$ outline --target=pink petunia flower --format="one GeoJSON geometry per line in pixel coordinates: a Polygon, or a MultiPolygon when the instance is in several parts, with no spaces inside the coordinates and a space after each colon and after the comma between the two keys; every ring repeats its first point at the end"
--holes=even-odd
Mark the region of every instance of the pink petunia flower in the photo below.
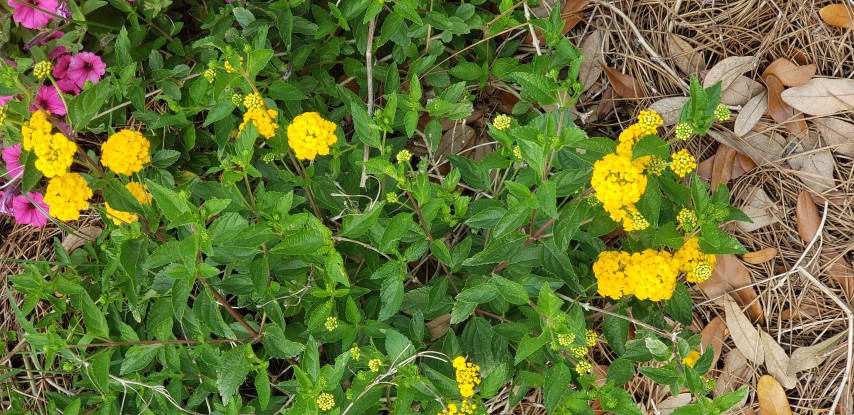
{"type": "MultiPolygon", "coordinates": [[[[63,46],[58,46],[51,51],[49,55],[49,59],[51,60],[55,60],[60,57],[67,54],[67,48],[63,46]]],[[[70,55],[69,57],[69,62],[70,60],[70,55]]]]}
{"type": "Polygon", "coordinates": [[[0,190],[0,214],[11,216],[13,213],[13,204],[14,192],[9,189],[5,190],[0,190]]]}
{"type": "Polygon", "coordinates": [[[79,94],[82,90],[75,82],[69,79],[61,79],[57,81],[57,85],[63,93],[68,94],[75,95],[79,94]]]}
{"type": "Polygon", "coordinates": [[[46,85],[42,85],[39,90],[37,95],[35,104],[30,106],[30,111],[35,111],[41,108],[42,109],[57,115],[64,115],[67,113],[65,105],[55,87],[46,85]]]}
{"type": "Polygon", "coordinates": [[[60,79],[64,78],[66,74],[70,64],[72,57],[68,54],[61,54],[58,58],[53,66],[52,73],[55,79],[60,79]]]}
{"type": "Polygon", "coordinates": [[[107,66],[98,55],[90,52],[82,52],[73,56],[66,72],[65,77],[73,81],[82,89],[87,80],[95,83],[99,82],[101,78],[104,74],[107,66]]]}
{"type": "Polygon", "coordinates": [[[14,9],[13,19],[24,27],[30,29],[36,29],[45,27],[52,18],[47,12],[55,14],[58,6],[58,0],[7,0],[7,4],[14,9]]]}
{"type": "Polygon", "coordinates": [[[8,178],[10,181],[18,178],[23,174],[24,167],[20,165],[21,144],[19,143],[9,147],[3,148],[2,153],[2,159],[5,163],[5,167],[8,174],[8,178]]]}
{"type": "Polygon", "coordinates": [[[0,96],[0,106],[2,106],[6,104],[8,102],[14,99],[14,96],[0,96]]]}
{"type": "Polygon", "coordinates": [[[36,227],[43,227],[47,222],[47,214],[49,214],[49,206],[43,202],[43,194],[39,193],[28,192],[26,196],[20,195],[14,197],[12,202],[13,208],[13,214],[16,221],[20,224],[30,225],[36,227]]]}

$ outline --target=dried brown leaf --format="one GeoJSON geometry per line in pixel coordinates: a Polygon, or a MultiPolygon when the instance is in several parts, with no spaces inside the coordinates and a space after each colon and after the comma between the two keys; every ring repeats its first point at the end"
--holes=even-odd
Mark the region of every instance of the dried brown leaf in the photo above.
{"type": "Polygon", "coordinates": [[[793,134],[798,135],[807,131],[807,126],[802,113],[797,110],[781,98],[784,91],[784,86],[776,76],[769,75],[765,78],[765,82],[768,89],[768,113],[774,120],[783,125],[793,134]]]}
{"type": "Polygon", "coordinates": [[[785,90],[781,95],[782,100],[795,109],[807,114],[817,116],[827,116],[835,113],[854,110],[854,79],[840,78],[813,78],[805,84],[785,90]]]}
{"type": "Polygon", "coordinates": [[[630,99],[640,98],[645,96],[642,85],[635,78],[630,75],[624,74],[617,70],[604,65],[600,65],[614,90],[617,95],[623,98],[630,99]]]}
{"type": "Polygon", "coordinates": [[[757,251],[747,253],[742,256],[742,260],[748,263],[753,264],[759,264],[764,263],[773,259],[777,254],[777,249],[772,247],[768,247],[757,251]]]}
{"type": "Polygon", "coordinates": [[[726,297],[725,294],[731,293],[741,306],[747,307],[747,312],[751,320],[764,325],[764,317],[762,313],[762,306],[757,298],[757,294],[753,287],[749,272],[740,259],[733,255],[718,255],[711,277],[698,285],[700,289],[707,297],[712,298],[726,297]]]}
{"type": "Polygon", "coordinates": [[[854,23],[854,8],[841,3],[837,3],[826,6],[819,10],[819,14],[824,22],[829,25],[846,29],[851,28],[854,23]]]}
{"type": "Polygon", "coordinates": [[[675,396],[671,396],[667,398],[655,405],[655,407],[661,415],[669,415],[678,408],[682,407],[691,403],[692,399],[691,393],[682,393],[675,396]]]}
{"type": "Polygon", "coordinates": [[[826,144],[831,147],[833,152],[854,158],[854,124],[844,121],[840,119],[827,117],[828,118],[820,118],[813,120],[821,136],[826,144]]]}
{"type": "Polygon", "coordinates": [[[678,123],[682,109],[689,98],[687,97],[672,97],[659,100],[649,106],[649,110],[654,110],[658,112],[662,118],[664,126],[670,126],[678,123]]]}
{"type": "Polygon", "coordinates": [[[751,159],[747,156],[739,152],[736,159],[738,165],[739,163],[746,173],[747,172],[759,166],[751,159]]]}
{"type": "Polygon", "coordinates": [[[712,176],[712,170],[716,156],[712,154],[712,156],[705,160],[701,161],[698,165],[697,169],[697,173],[700,177],[706,181],[710,181],[712,176]]]}
{"type": "Polygon", "coordinates": [[[761,76],[763,79],[770,75],[776,76],[784,86],[792,87],[802,85],[815,76],[817,68],[815,64],[799,66],[785,58],[779,58],[768,66],[761,76]]]}
{"type": "Polygon", "coordinates": [[[754,56],[732,56],[724,59],[710,69],[703,82],[703,87],[707,88],[713,85],[721,80],[723,90],[727,89],[737,77],[754,68],[754,56]]]}
{"type": "Polygon", "coordinates": [[[854,297],[854,270],[852,270],[851,264],[844,258],[839,258],[830,266],[827,272],[840,286],[849,298],[854,297]]]}
{"type": "Polygon", "coordinates": [[[584,91],[588,90],[602,75],[602,70],[599,63],[602,62],[604,39],[601,30],[598,29],[591,32],[580,44],[584,58],[582,61],[579,72],[579,82],[581,82],[584,91]]]}
{"type": "Polygon", "coordinates": [[[69,253],[74,250],[84,245],[88,241],[90,242],[95,240],[100,235],[103,228],[97,226],[89,225],[80,228],[74,233],[69,233],[64,239],[61,244],[64,249],[69,253]]]}
{"type": "Polygon", "coordinates": [[[796,208],[796,218],[798,233],[803,240],[808,243],[814,238],[819,228],[821,220],[816,206],[807,190],[804,190],[799,193],[796,208]]]}
{"type": "Polygon", "coordinates": [[[666,39],[669,52],[677,67],[687,75],[695,74],[701,72],[705,69],[705,61],[703,53],[689,43],[680,35],[669,33],[666,39]]]}
{"type": "Polygon", "coordinates": [[[785,391],[778,381],[773,377],[768,375],[763,375],[757,383],[756,390],[759,407],[760,415],[793,415],[785,391]]]}
{"type": "Polygon", "coordinates": [[[733,81],[729,87],[722,91],[721,95],[720,102],[726,105],[745,105],[750,99],[766,90],[760,83],[752,79],[742,75],[740,75],[733,81]]]}
{"type": "Polygon", "coordinates": [[[711,189],[714,191],[720,183],[727,184],[731,177],[734,163],[737,152],[729,146],[724,145],[720,145],[716,153],[712,172],[711,185],[711,189]]]}
{"type": "Polygon", "coordinates": [[[836,181],[834,177],[835,160],[830,150],[826,148],[815,151],[810,151],[795,155],[788,161],[793,169],[798,170],[796,174],[806,186],[817,194],[821,194],[830,189],[836,186],[836,181]]]}
{"type": "Polygon", "coordinates": [[[729,331],[725,322],[720,316],[716,316],[701,330],[701,350],[705,350],[708,345],[712,345],[714,352],[714,357],[710,367],[716,367],[716,364],[722,352],[722,346],[729,335],[729,331]]]}
{"type": "Polygon", "coordinates": [[[781,158],[785,150],[787,144],[785,138],[775,132],[770,132],[770,136],[763,133],[751,133],[741,138],[729,132],[725,132],[709,130],[707,134],[720,143],[733,148],[751,158],[756,164],[761,165],[771,164],[781,158]]]}
{"type": "MultiPolygon", "coordinates": [[[[748,382],[751,376],[752,370],[747,360],[741,351],[737,349],[731,349],[723,358],[724,364],[714,389],[714,396],[720,396],[726,393],[734,391],[748,382]]],[[[744,401],[740,405],[736,405],[736,408],[743,405],[744,401]]]]}
{"type": "Polygon", "coordinates": [[[790,358],[783,348],[777,343],[771,335],[764,331],[760,331],[760,337],[765,357],[765,365],[769,373],[786,389],[791,389],[797,385],[797,380],[796,376],[787,374],[790,363],[790,358]]]}
{"type": "Polygon", "coordinates": [[[764,349],[760,343],[760,332],[753,325],[747,317],[742,311],[738,303],[727,295],[724,298],[724,303],[726,323],[735,346],[741,351],[746,359],[753,363],[760,365],[765,361],[765,353],[764,349]]]}
{"type": "Polygon", "coordinates": [[[739,222],[735,225],[745,232],[751,232],[779,221],[779,209],[777,205],[767,194],[762,188],[754,186],[747,195],[741,209],[752,221],[753,223],[739,222]]]}
{"type": "Polygon", "coordinates": [[[450,328],[451,315],[448,313],[441,315],[432,320],[426,322],[426,326],[430,334],[432,339],[436,339],[440,338],[446,334],[450,328]]]}
{"type": "Polygon", "coordinates": [[[459,154],[471,146],[476,135],[475,130],[468,125],[458,124],[447,130],[442,136],[438,146],[437,151],[434,155],[435,161],[446,159],[447,155],[452,155],[459,154]]]}
{"type": "Polygon", "coordinates": [[[809,370],[819,366],[828,356],[827,352],[836,346],[847,333],[841,332],[826,340],[811,346],[801,347],[794,350],[791,356],[788,369],[788,374],[794,375],[799,372],[809,370]]]}
{"type": "Polygon", "coordinates": [[[763,91],[763,92],[755,96],[748,101],[741,110],[736,117],[734,125],[734,132],[739,136],[745,136],[754,127],[764,114],[768,107],[768,96],[767,91],[763,91]]]}

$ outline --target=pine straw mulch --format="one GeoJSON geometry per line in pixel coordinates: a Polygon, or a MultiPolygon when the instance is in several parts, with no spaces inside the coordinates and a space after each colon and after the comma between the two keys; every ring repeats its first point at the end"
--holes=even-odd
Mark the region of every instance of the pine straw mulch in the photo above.
{"type": "MultiPolygon", "coordinates": [[[[832,0],[629,0],[612,2],[605,0],[568,0],[567,6],[579,10],[580,21],[567,35],[577,46],[598,30],[604,40],[592,50],[593,60],[637,79],[643,90],[637,99],[617,98],[605,75],[594,64],[587,74],[591,80],[577,106],[580,126],[592,135],[613,135],[628,124],[637,111],[664,97],[685,96],[688,73],[681,70],[687,55],[672,50],[674,35],[700,54],[698,72],[702,72],[728,56],[756,56],[757,69],[745,75],[756,80],[762,68],[781,56],[796,62],[816,64],[819,76],[854,77],[854,31],[824,26],[817,11],[832,0]]],[[[788,353],[848,330],[847,313],[852,303],[832,276],[849,275],[851,258],[854,232],[854,163],[837,154],[834,187],[826,192],[831,200],[818,244],[809,250],[799,232],[795,213],[800,192],[811,187],[808,178],[794,173],[784,160],[776,160],[748,170],[730,183],[736,206],[747,205],[758,186],[773,203],[764,210],[778,220],[749,233],[735,226],[729,229],[751,251],[772,247],[778,251],[772,260],[756,265],[746,264],[751,282],[739,291],[752,290],[757,296],[746,305],[759,309],[764,321],[757,326],[771,335],[788,353]],[[816,276],[821,287],[791,269],[797,263],[816,276]]],[[[826,360],[818,367],[797,374],[797,386],[786,391],[794,413],[827,413],[839,391],[841,398],[836,414],[851,414],[854,391],[848,370],[852,366],[843,343],[829,350],[826,360]]],[[[13,226],[8,218],[0,216],[0,258],[49,260],[53,257],[51,239],[67,235],[53,225],[41,230],[13,226]]],[[[755,390],[757,377],[768,372],[763,365],[742,364],[737,371],[723,370],[725,357],[737,348],[725,330],[714,376],[733,378],[731,388],[748,385],[751,391],[744,406],[734,413],[759,413],[755,390]]],[[[20,264],[4,260],[0,264],[0,332],[4,337],[4,355],[21,343],[10,340],[9,333],[22,334],[6,299],[11,291],[7,277],[21,271],[20,264]]],[[[629,386],[648,415],[684,404],[679,398],[667,400],[668,392],[637,377],[629,386]]],[[[693,293],[696,306],[694,329],[698,331],[726,315],[719,299],[698,289],[693,293]]],[[[33,378],[10,387],[36,401],[47,391],[68,391],[63,378],[33,378]]],[[[496,413],[545,414],[537,390],[513,409],[499,403],[507,394],[492,403],[496,413]]],[[[707,137],[689,143],[693,153],[705,159],[716,152],[718,143],[707,137]]],[[[15,367],[39,368],[44,362],[15,354],[15,367]]],[[[614,356],[603,346],[593,353],[598,364],[607,364],[614,356]]],[[[763,121],[778,131],[786,132],[766,116],[763,121]]],[[[0,358],[0,364],[9,365],[9,358],[0,358]]],[[[821,203],[821,195],[814,195],[814,199],[821,203]]],[[[850,113],[841,115],[850,120],[850,113]]]]}

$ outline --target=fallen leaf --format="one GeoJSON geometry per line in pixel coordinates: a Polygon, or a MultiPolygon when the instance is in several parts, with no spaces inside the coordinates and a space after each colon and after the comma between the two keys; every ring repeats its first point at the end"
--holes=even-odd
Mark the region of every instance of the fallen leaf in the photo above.
{"type": "Polygon", "coordinates": [[[729,332],[726,323],[720,316],[716,316],[701,330],[701,350],[705,350],[708,345],[712,345],[714,352],[714,357],[710,367],[716,367],[716,364],[722,352],[722,346],[723,344],[729,336],[729,332]]]}
{"type": "Polygon", "coordinates": [[[670,56],[678,68],[687,75],[695,74],[701,72],[705,69],[705,61],[703,53],[686,41],[684,37],[669,32],[666,39],[670,56]]]}
{"type": "Polygon", "coordinates": [[[828,25],[847,29],[852,27],[854,23],[854,7],[852,7],[839,3],[828,5],[819,10],[819,14],[824,22],[828,25]]]}
{"type": "Polygon", "coordinates": [[[714,164],[715,156],[716,155],[712,155],[712,156],[705,160],[701,161],[698,165],[697,169],[697,173],[702,179],[706,181],[710,181],[712,176],[712,169],[714,164]]]}
{"type": "Polygon", "coordinates": [[[854,270],[852,270],[851,264],[843,257],[838,259],[832,263],[827,272],[840,286],[849,298],[854,297],[854,270]]]}
{"type": "Polygon", "coordinates": [[[749,271],[742,262],[734,255],[717,255],[715,267],[709,279],[699,284],[699,288],[710,298],[726,297],[728,293],[734,297],[742,307],[747,307],[747,313],[752,321],[763,325],[765,321],[762,311],[762,306],[753,287],[749,271]]]}
{"type": "Polygon", "coordinates": [[[793,415],[785,391],[778,381],[774,377],[767,375],[762,375],[757,383],[756,390],[760,415],[793,415]]]}
{"type": "Polygon", "coordinates": [[[434,157],[435,161],[445,160],[448,155],[454,155],[459,154],[471,146],[476,135],[475,130],[468,125],[462,124],[457,124],[445,132],[441,138],[434,157]]]}
{"type": "Polygon", "coordinates": [[[785,127],[793,134],[798,135],[806,132],[808,128],[802,114],[781,98],[784,91],[784,86],[776,76],[770,74],[765,78],[765,82],[768,89],[768,113],[773,119],[785,127]]]}
{"type": "Polygon", "coordinates": [[[797,377],[793,375],[789,375],[787,372],[790,365],[790,358],[783,348],[774,339],[771,335],[764,331],[760,331],[760,337],[765,357],[765,365],[769,374],[773,376],[785,389],[791,389],[797,385],[797,377]]]}
{"type": "Polygon", "coordinates": [[[707,88],[720,81],[722,90],[727,89],[737,77],[754,68],[754,62],[755,58],[752,56],[732,56],[724,59],[710,69],[703,82],[703,87],[707,88]]]}
{"type": "Polygon", "coordinates": [[[854,109],[854,79],[840,78],[813,78],[805,84],[785,90],[781,95],[782,100],[795,109],[807,114],[817,116],[825,116],[854,109]]]}
{"type": "Polygon", "coordinates": [[[764,114],[768,107],[768,96],[767,91],[764,91],[749,100],[739,112],[735,119],[734,128],[734,132],[739,136],[745,136],[754,127],[764,114]]]}
{"type": "Polygon", "coordinates": [[[799,193],[796,206],[796,218],[798,233],[801,238],[807,243],[813,240],[818,230],[821,220],[816,205],[812,200],[807,190],[804,190],[799,193]]]}
{"type": "Polygon", "coordinates": [[[761,165],[772,164],[781,159],[785,151],[787,142],[785,138],[775,132],[771,131],[769,136],[763,133],[749,133],[743,137],[739,137],[727,131],[725,132],[709,130],[707,134],[720,143],[733,148],[751,158],[756,164],[761,165]]]}
{"type": "Polygon", "coordinates": [[[825,340],[811,346],[801,347],[794,350],[791,356],[787,374],[794,375],[799,372],[809,370],[817,367],[828,357],[827,353],[830,349],[834,348],[847,333],[841,332],[825,340]]]}
{"type": "Polygon", "coordinates": [[[716,153],[712,172],[711,185],[712,192],[716,189],[719,184],[727,184],[732,176],[732,172],[737,152],[729,146],[724,145],[720,145],[716,153]]]}
{"type": "MultiPolygon", "coordinates": [[[[748,383],[753,371],[743,353],[737,349],[732,349],[723,357],[724,365],[718,377],[714,392],[715,397],[731,392],[748,383]]],[[[736,408],[744,404],[743,400],[740,405],[736,405],[736,408]]]]}
{"type": "Polygon", "coordinates": [[[448,331],[450,327],[451,314],[447,313],[437,317],[434,319],[429,321],[425,324],[431,336],[431,339],[437,339],[443,337],[448,331]]]}
{"type": "Polygon", "coordinates": [[[692,401],[692,397],[691,393],[682,393],[677,395],[668,397],[654,406],[658,410],[659,415],[669,415],[678,408],[688,405],[692,401]]]}
{"type": "MultiPolygon", "coordinates": [[[[614,88],[609,86],[605,89],[599,102],[597,106],[594,119],[598,119],[611,112],[615,107],[615,103],[616,93],[614,92],[614,88]]],[[[593,120],[589,121],[592,122],[593,120]]]]}
{"type": "Polygon", "coordinates": [[[761,78],[765,79],[769,75],[773,75],[777,77],[784,86],[790,87],[802,85],[812,78],[816,73],[817,68],[815,64],[799,66],[785,58],[779,58],[771,63],[762,74],[761,78]]]}
{"type": "Polygon", "coordinates": [[[720,102],[726,105],[744,105],[753,97],[763,92],[766,89],[759,83],[752,79],[742,75],[740,75],[731,83],[729,87],[722,91],[721,95],[720,102]]]}
{"type": "Polygon", "coordinates": [[[791,308],[783,310],[780,314],[780,318],[784,320],[799,320],[815,318],[821,315],[821,310],[814,306],[808,305],[800,305],[796,308],[791,308]]]}
{"type": "Polygon", "coordinates": [[[85,242],[90,242],[95,240],[100,235],[103,228],[97,226],[87,225],[89,226],[84,226],[77,230],[73,233],[69,233],[64,239],[61,244],[64,249],[69,253],[85,244],[85,242]]]}
{"type": "Polygon", "coordinates": [[[827,147],[819,150],[806,152],[792,156],[789,160],[790,166],[798,172],[796,174],[808,188],[818,194],[821,194],[837,185],[834,176],[834,171],[836,162],[831,152],[827,147]]]}
{"type": "Polygon", "coordinates": [[[631,99],[640,98],[645,96],[642,85],[633,77],[618,71],[615,69],[600,64],[616,94],[622,98],[631,99]]]}
{"type": "Polygon", "coordinates": [[[739,163],[746,172],[759,166],[751,159],[747,156],[739,152],[736,159],[738,165],[739,163]]]}
{"type": "Polygon", "coordinates": [[[688,97],[671,97],[659,100],[649,106],[648,109],[657,111],[660,115],[663,121],[663,126],[670,126],[678,123],[682,110],[685,104],[689,99],[688,97]]]}
{"type": "Polygon", "coordinates": [[[579,72],[579,81],[583,87],[583,91],[587,90],[602,76],[602,70],[599,64],[602,62],[604,39],[601,31],[598,29],[591,32],[580,44],[584,58],[582,61],[579,72]]]}
{"type": "Polygon", "coordinates": [[[813,120],[823,140],[835,153],[844,155],[854,158],[854,124],[835,118],[826,117],[813,120]]]}
{"type": "Polygon", "coordinates": [[[779,208],[776,203],[769,197],[763,189],[754,186],[747,194],[744,200],[744,204],[740,208],[752,221],[752,223],[744,222],[737,222],[736,224],[743,232],[751,232],[764,227],[778,222],[780,215],[779,208]]]}
{"type": "Polygon", "coordinates": [[[753,264],[759,264],[767,262],[773,259],[777,254],[777,249],[772,247],[768,247],[757,251],[747,253],[742,256],[742,260],[748,263],[753,264]]]}
{"type": "Polygon", "coordinates": [[[741,351],[746,359],[753,363],[760,365],[764,363],[765,359],[765,354],[764,349],[760,343],[760,333],[742,311],[738,303],[727,295],[724,298],[725,315],[726,323],[735,346],[741,351]]]}

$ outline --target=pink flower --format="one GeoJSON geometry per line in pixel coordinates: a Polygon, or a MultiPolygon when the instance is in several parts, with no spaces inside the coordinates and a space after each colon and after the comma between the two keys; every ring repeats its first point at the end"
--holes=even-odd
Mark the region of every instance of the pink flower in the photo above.
{"type": "Polygon", "coordinates": [[[82,90],[75,82],[69,79],[61,79],[57,81],[57,85],[63,93],[68,94],[75,95],[79,94],[82,90]]]}
{"type": "MultiPolygon", "coordinates": [[[[49,59],[51,60],[55,60],[60,57],[67,54],[67,48],[63,46],[58,46],[51,51],[49,55],[49,59]]],[[[69,60],[70,62],[70,58],[69,56],[69,60]]]]}
{"type": "Polygon", "coordinates": [[[22,175],[24,167],[20,165],[21,144],[19,143],[12,146],[4,148],[2,151],[2,158],[5,163],[5,167],[10,181],[16,179],[22,175]]]}
{"type": "Polygon", "coordinates": [[[58,4],[58,0],[7,0],[7,4],[14,9],[13,19],[24,27],[30,29],[35,29],[45,27],[52,18],[52,16],[44,11],[55,14],[58,4]]]}
{"type": "Polygon", "coordinates": [[[30,225],[36,227],[43,227],[47,222],[47,214],[49,214],[49,206],[43,202],[43,194],[39,193],[28,192],[26,196],[20,195],[13,198],[12,202],[14,219],[20,224],[30,225]]]}
{"type": "Polygon", "coordinates": [[[12,204],[14,196],[14,192],[10,189],[8,190],[0,190],[0,214],[9,215],[10,217],[13,213],[13,206],[12,204]]]}
{"type": "Polygon", "coordinates": [[[0,106],[2,106],[6,104],[8,102],[14,99],[14,96],[0,96],[0,106]]]}
{"type": "Polygon", "coordinates": [[[98,55],[88,52],[82,52],[73,56],[66,72],[65,77],[73,81],[82,89],[87,80],[97,84],[106,71],[106,66],[98,55]]]}
{"type": "Polygon", "coordinates": [[[40,108],[56,115],[64,115],[67,113],[65,105],[55,87],[46,85],[42,85],[39,90],[37,95],[35,104],[30,106],[30,111],[35,111],[40,108]]]}

